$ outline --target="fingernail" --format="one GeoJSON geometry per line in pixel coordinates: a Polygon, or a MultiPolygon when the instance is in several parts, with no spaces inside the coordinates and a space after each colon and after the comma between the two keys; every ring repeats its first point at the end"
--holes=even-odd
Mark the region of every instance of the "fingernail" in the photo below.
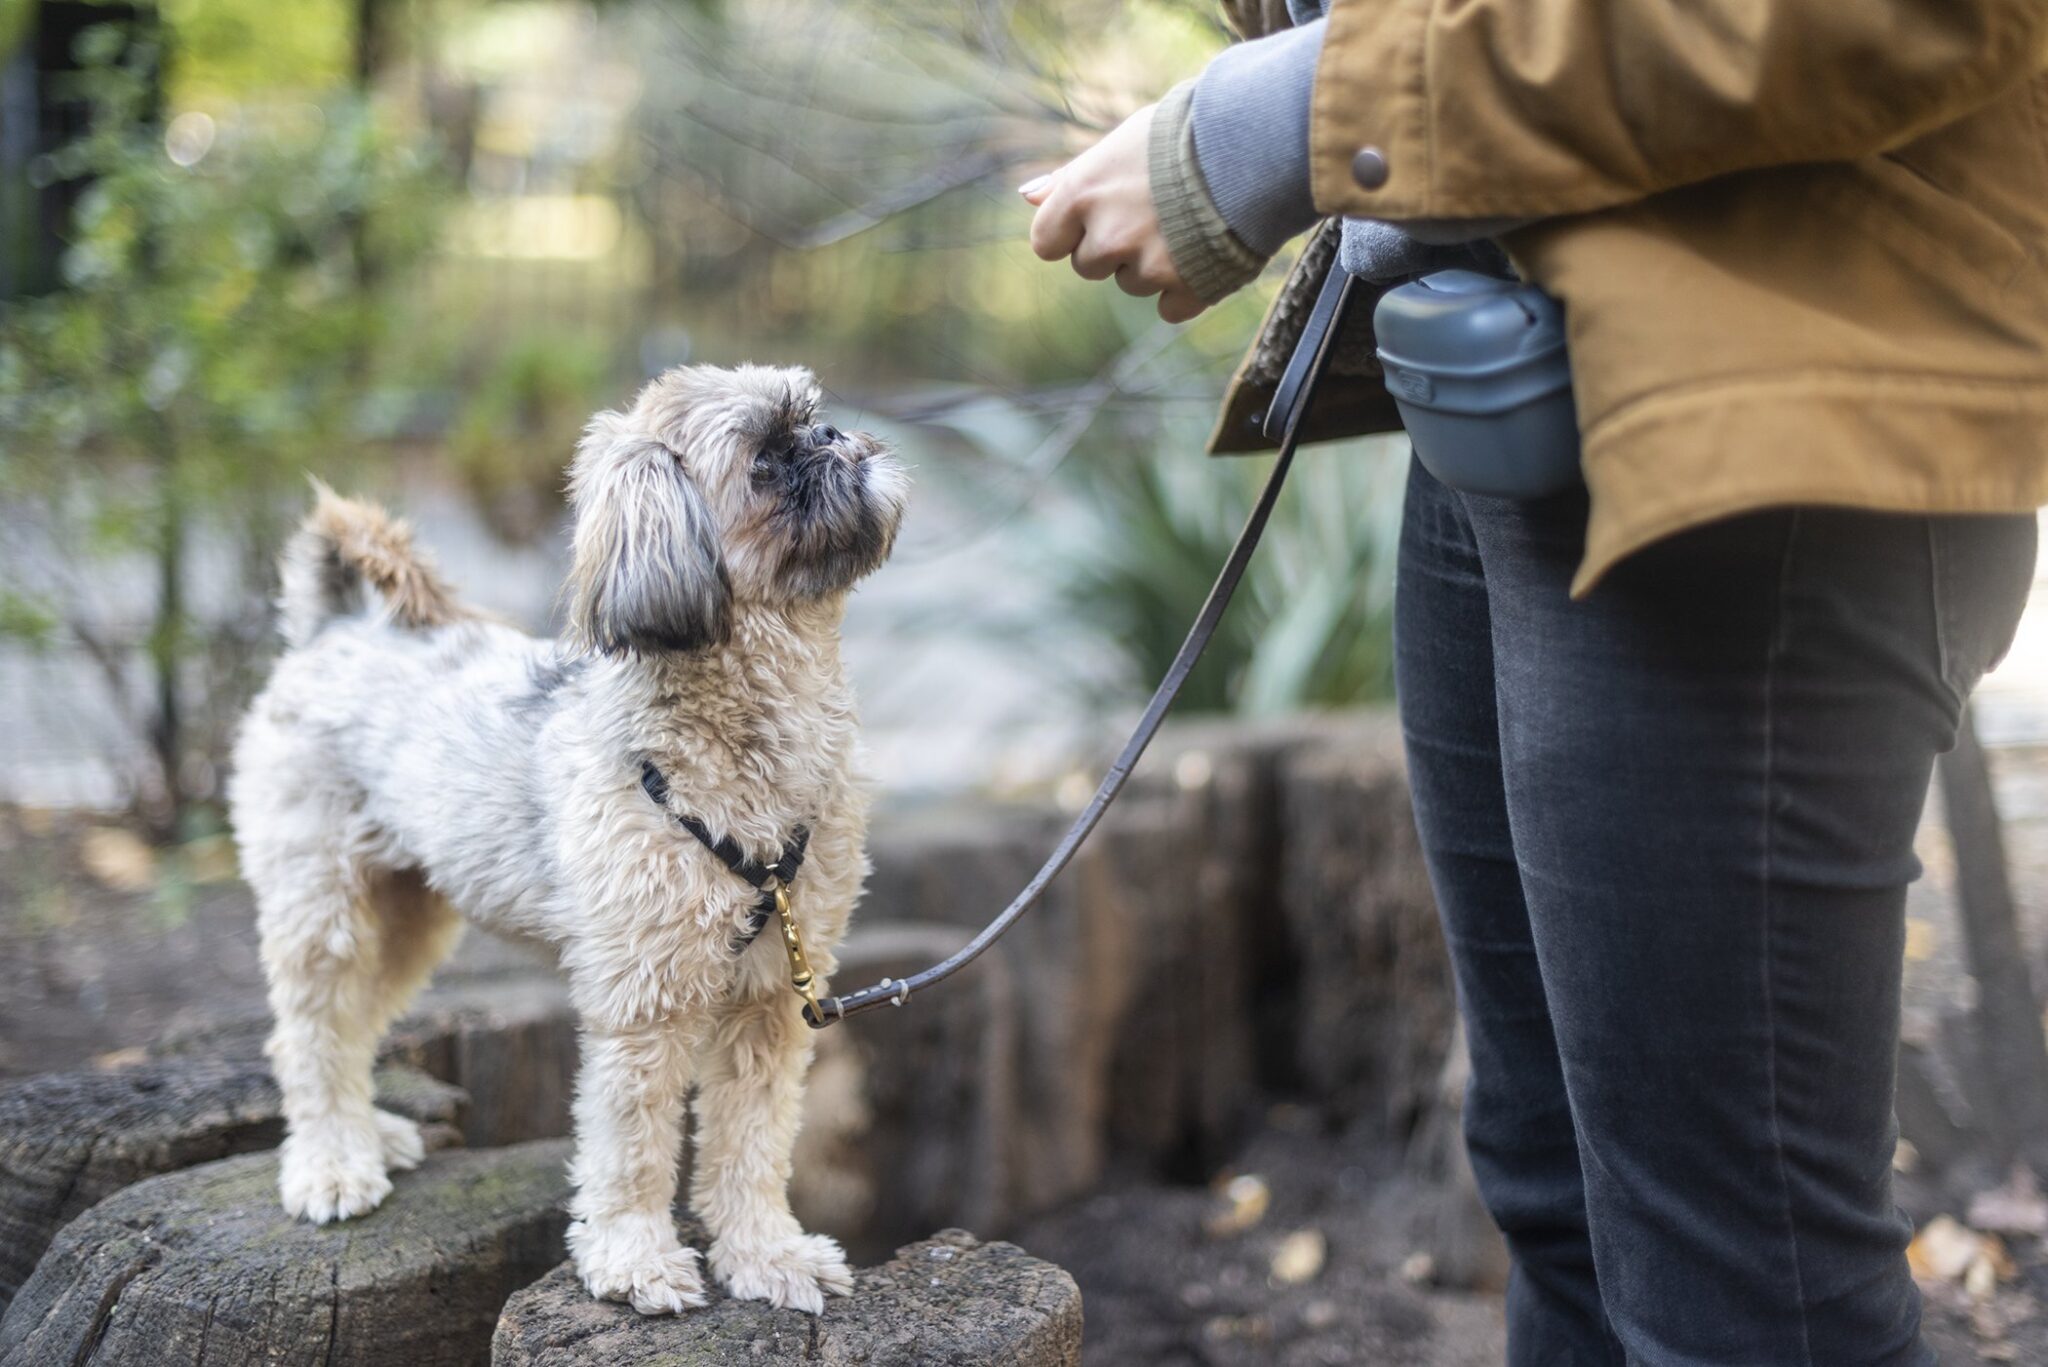
{"type": "Polygon", "coordinates": [[[1024,196],[1028,196],[1045,187],[1051,180],[1051,174],[1047,173],[1036,177],[1019,186],[1017,191],[1024,196]]]}

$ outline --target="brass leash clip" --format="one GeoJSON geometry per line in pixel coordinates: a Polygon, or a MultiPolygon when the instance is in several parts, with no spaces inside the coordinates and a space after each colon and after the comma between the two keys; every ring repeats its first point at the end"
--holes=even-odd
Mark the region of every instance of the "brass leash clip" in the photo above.
{"type": "Polygon", "coordinates": [[[776,910],[789,963],[791,985],[806,1004],[808,1014],[813,1018],[819,1018],[817,1001],[814,990],[815,978],[806,955],[800,931],[794,916],[787,887],[778,880],[773,889],[776,910]]]}

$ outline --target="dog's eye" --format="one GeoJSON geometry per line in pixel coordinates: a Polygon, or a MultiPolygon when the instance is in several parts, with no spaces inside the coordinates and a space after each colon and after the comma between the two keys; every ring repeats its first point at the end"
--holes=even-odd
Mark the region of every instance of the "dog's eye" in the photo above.
{"type": "Polygon", "coordinates": [[[778,461],[775,453],[764,451],[754,457],[751,467],[751,479],[755,485],[763,485],[772,481],[776,476],[778,468],[778,461]]]}

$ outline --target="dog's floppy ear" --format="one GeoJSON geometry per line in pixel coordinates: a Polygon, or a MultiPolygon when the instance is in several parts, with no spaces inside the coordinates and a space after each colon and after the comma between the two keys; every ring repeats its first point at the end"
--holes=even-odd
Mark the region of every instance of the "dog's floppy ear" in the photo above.
{"type": "Polygon", "coordinates": [[[604,652],[701,649],[727,640],[731,632],[732,592],[714,520],[699,489],[671,450],[634,430],[626,417],[608,411],[592,419],[570,471],[570,495],[576,511],[573,561],[568,580],[570,631],[582,648],[604,652]]]}

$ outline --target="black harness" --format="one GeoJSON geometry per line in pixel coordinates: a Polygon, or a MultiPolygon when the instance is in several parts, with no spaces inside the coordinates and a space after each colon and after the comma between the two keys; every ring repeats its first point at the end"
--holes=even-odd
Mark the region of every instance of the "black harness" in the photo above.
{"type": "Polygon", "coordinates": [[[669,809],[669,786],[663,774],[651,761],[642,760],[641,785],[651,800],[701,843],[731,871],[763,894],[749,916],[744,932],[736,938],[735,953],[749,947],[776,912],[776,887],[790,885],[803,861],[809,836],[808,828],[800,825],[775,862],[765,865],[748,858],[731,836],[715,838],[701,820],[669,809]]]}

